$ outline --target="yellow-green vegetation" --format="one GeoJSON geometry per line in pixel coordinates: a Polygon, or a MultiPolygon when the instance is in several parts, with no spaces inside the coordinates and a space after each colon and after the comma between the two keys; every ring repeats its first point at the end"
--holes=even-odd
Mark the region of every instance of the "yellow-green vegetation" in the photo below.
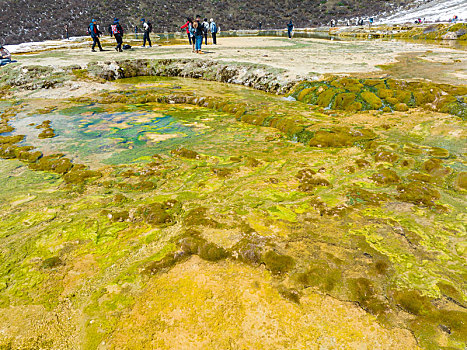
{"type": "Polygon", "coordinates": [[[345,77],[330,77],[323,81],[303,82],[297,85],[290,94],[295,98],[305,103],[351,112],[368,110],[395,111],[405,112],[411,108],[418,107],[427,110],[433,110],[451,114],[467,119],[467,105],[464,100],[467,95],[467,86],[455,86],[416,81],[412,82],[390,79],[353,79],[345,77]]]}
{"type": "Polygon", "coordinates": [[[0,136],[0,328],[0,346],[9,348],[211,348],[310,348],[314,346],[352,348],[446,348],[461,349],[466,346],[465,235],[466,178],[465,159],[465,121],[459,116],[436,111],[417,103],[437,103],[440,96],[455,96],[446,103],[451,104],[465,94],[461,87],[377,79],[331,78],[328,82],[304,82],[292,92],[304,104],[241,87],[182,79],[138,78],[121,82],[117,90],[90,97],[50,102],[54,107],[39,114],[44,101],[26,100],[13,106],[0,106],[5,134],[0,136]],[[37,129],[46,130],[53,125],[59,137],[44,140],[37,136],[37,129]],[[396,103],[425,108],[394,111],[396,103]],[[435,99],[420,97],[429,85],[435,99]]]}
{"type": "Polygon", "coordinates": [[[449,24],[434,24],[426,26],[421,26],[412,28],[409,30],[396,34],[395,37],[402,38],[420,39],[427,40],[441,40],[445,39],[450,40],[456,40],[467,41],[467,24],[465,23],[449,24]]]}
{"type": "Polygon", "coordinates": [[[331,35],[337,35],[340,37],[350,37],[362,39],[379,38],[392,38],[418,40],[428,40],[432,41],[449,40],[467,41],[467,23],[461,23],[452,24],[444,23],[435,23],[437,24],[421,25],[414,24],[394,25],[388,25],[376,26],[369,28],[358,27],[356,28],[341,28],[335,31],[330,32],[331,35]]]}

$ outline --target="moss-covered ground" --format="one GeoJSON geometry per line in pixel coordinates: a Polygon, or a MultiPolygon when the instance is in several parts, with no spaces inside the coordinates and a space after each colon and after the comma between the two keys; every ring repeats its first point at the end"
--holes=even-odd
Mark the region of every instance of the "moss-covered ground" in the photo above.
{"type": "Polygon", "coordinates": [[[465,348],[467,335],[465,196],[467,191],[465,148],[465,88],[449,86],[406,85],[394,80],[331,79],[321,83],[304,83],[292,92],[298,102],[241,87],[182,79],[136,78],[120,82],[116,91],[69,100],[25,100],[0,104],[2,126],[15,128],[0,135],[0,275],[0,334],[0,348],[169,348],[311,348],[320,346],[343,348],[465,348]],[[438,99],[447,99],[437,108],[427,108],[438,99]],[[53,130],[50,138],[38,137],[43,130],[53,130]]]}

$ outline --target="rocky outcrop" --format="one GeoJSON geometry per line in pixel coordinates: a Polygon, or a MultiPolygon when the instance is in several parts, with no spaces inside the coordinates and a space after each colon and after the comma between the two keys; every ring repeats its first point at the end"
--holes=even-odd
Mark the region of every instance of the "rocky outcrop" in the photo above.
{"type": "Polygon", "coordinates": [[[247,86],[259,90],[275,93],[286,93],[301,79],[297,77],[292,78],[286,75],[284,71],[263,66],[250,64],[233,64],[210,60],[197,61],[186,59],[165,59],[163,60],[128,60],[102,63],[89,65],[88,69],[91,74],[97,77],[107,80],[111,80],[143,76],[156,76],[193,78],[247,86]]]}

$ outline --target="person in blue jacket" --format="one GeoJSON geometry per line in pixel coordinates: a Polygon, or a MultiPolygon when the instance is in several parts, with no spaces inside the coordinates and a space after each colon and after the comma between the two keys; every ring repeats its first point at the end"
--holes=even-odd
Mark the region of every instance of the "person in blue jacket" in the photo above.
{"type": "Polygon", "coordinates": [[[212,37],[213,43],[215,46],[217,43],[217,38],[218,28],[212,17],[210,20],[210,29],[212,37]]]}
{"type": "Polygon", "coordinates": [[[287,25],[288,35],[289,39],[292,38],[292,34],[294,27],[292,20],[290,20],[290,21],[287,25]]]}
{"type": "Polygon", "coordinates": [[[93,39],[92,52],[96,52],[95,47],[97,44],[98,46],[100,51],[104,51],[102,48],[99,38],[99,37],[101,33],[98,28],[97,23],[98,22],[94,19],[93,18],[88,28],[88,31],[92,39],[93,39]]]}

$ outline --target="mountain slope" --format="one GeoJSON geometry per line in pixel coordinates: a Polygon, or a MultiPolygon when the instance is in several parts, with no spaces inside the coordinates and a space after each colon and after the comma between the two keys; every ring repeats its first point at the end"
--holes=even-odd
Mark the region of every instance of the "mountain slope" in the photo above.
{"type": "Polygon", "coordinates": [[[399,6],[406,6],[411,2],[404,0],[394,0],[390,2],[386,0],[292,0],[274,1],[270,0],[242,1],[209,0],[202,2],[189,2],[181,0],[166,1],[158,0],[95,0],[90,2],[74,0],[2,0],[0,11],[0,39],[10,44],[31,41],[59,38],[63,36],[65,23],[70,23],[70,35],[84,35],[90,19],[96,18],[106,25],[115,17],[119,17],[123,25],[129,28],[139,24],[142,16],[152,21],[155,31],[176,31],[187,16],[199,14],[208,18],[213,17],[223,29],[248,29],[257,28],[259,22],[263,22],[263,28],[284,28],[291,17],[297,25],[302,27],[328,23],[330,19],[370,15],[375,15],[382,12],[388,12],[399,6]]]}

